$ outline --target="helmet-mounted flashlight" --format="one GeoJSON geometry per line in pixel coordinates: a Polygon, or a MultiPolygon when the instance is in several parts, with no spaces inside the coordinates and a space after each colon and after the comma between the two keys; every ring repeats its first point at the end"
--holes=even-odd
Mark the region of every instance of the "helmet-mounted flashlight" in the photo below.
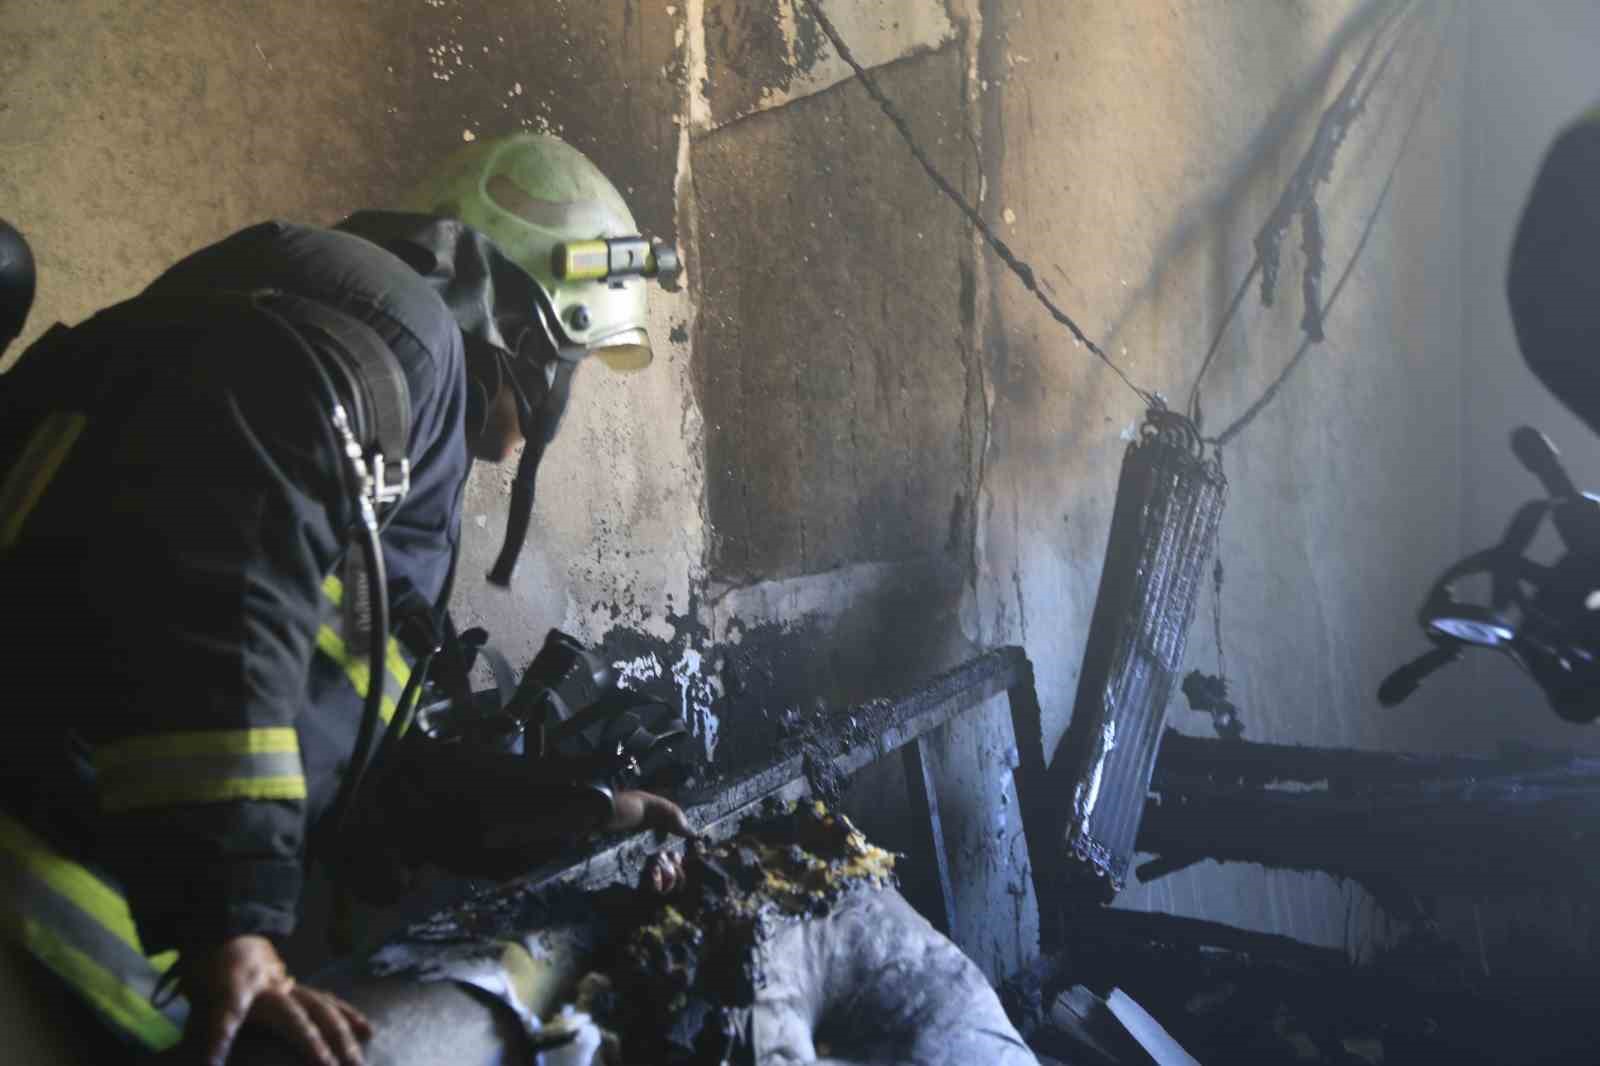
{"type": "Polygon", "coordinates": [[[557,279],[564,282],[594,280],[601,281],[617,280],[630,277],[669,278],[680,272],[680,262],[676,250],[667,246],[654,244],[640,236],[561,243],[552,251],[552,271],[557,279]]]}

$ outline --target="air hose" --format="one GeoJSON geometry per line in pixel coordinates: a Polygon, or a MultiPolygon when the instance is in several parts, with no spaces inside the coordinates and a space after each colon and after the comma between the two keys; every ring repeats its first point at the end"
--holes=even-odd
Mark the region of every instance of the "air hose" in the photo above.
{"type": "MultiPolygon", "coordinates": [[[[382,721],[382,705],[388,638],[389,609],[386,574],[376,513],[369,497],[362,493],[360,497],[360,535],[358,539],[366,569],[371,612],[368,633],[368,679],[363,711],[351,759],[332,810],[335,836],[341,832],[362,780],[372,761],[372,751],[378,728],[382,721]]],[[[354,589],[345,591],[347,595],[354,595],[354,589]]],[[[406,691],[413,692],[409,683],[406,691]]]]}
{"type": "MultiPolygon", "coordinates": [[[[373,743],[381,722],[389,627],[389,608],[386,569],[383,557],[377,511],[366,484],[365,455],[323,356],[308,342],[290,318],[268,305],[276,293],[264,292],[252,296],[253,305],[272,321],[304,356],[328,414],[335,441],[335,450],[343,453],[340,478],[357,507],[356,540],[364,562],[369,610],[366,621],[368,680],[360,726],[349,766],[332,809],[334,832],[341,830],[371,760],[373,743]]],[[[345,595],[354,597],[358,590],[349,587],[345,595]]]]}

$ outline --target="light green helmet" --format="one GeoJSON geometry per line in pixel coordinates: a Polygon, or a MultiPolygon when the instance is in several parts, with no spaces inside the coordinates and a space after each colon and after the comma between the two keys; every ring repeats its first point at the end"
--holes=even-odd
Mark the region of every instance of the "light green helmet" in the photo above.
{"type": "Polygon", "coordinates": [[[407,210],[461,220],[490,239],[503,254],[533,277],[547,297],[562,347],[591,351],[617,370],[641,369],[652,361],[647,326],[646,277],[676,273],[678,257],[669,249],[655,247],[640,237],[631,210],[615,187],[586,156],[554,135],[518,133],[475,143],[452,156],[400,206],[407,210]]]}

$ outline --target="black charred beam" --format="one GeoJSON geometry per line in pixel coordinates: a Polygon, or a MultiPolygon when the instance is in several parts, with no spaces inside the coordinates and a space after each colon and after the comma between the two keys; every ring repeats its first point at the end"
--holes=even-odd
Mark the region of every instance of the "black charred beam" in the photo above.
{"type": "MultiPolygon", "coordinates": [[[[1570,754],[1509,746],[1496,756],[1396,753],[1221,740],[1188,736],[1168,729],[1155,767],[1152,788],[1157,791],[1196,781],[1257,787],[1284,784],[1326,784],[1333,791],[1424,783],[1430,781],[1467,780],[1549,772],[1569,772],[1576,762],[1570,754]]],[[[1600,774],[1600,760],[1589,761],[1600,774]]]]}
{"type": "Polygon", "coordinates": [[[1168,868],[1201,859],[1257,863],[1276,868],[1319,871],[1356,880],[1389,899],[1411,896],[1508,897],[1557,887],[1586,894],[1600,888],[1600,857],[1590,843],[1600,834],[1600,760],[1520,752],[1493,759],[1415,756],[1168,738],[1141,824],[1138,850],[1160,857],[1144,874],[1150,880],[1168,868]]]}
{"type": "Polygon", "coordinates": [[[925,746],[926,737],[922,736],[900,749],[907,785],[912,817],[916,824],[920,848],[931,860],[932,872],[930,898],[913,901],[920,904],[917,909],[927,916],[936,930],[948,937],[955,936],[956,922],[955,898],[938,799],[925,746]]]}

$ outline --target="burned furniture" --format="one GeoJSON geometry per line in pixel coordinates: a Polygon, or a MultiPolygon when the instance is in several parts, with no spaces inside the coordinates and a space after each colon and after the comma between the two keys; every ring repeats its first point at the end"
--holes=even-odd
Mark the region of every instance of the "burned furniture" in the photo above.
{"type": "Polygon", "coordinates": [[[1039,1053],[1069,1063],[1124,1066],[1150,1061],[1116,1043],[1094,1016],[1095,999],[1124,988],[1201,1063],[1372,1065],[1376,1063],[1449,1063],[1466,1066],[1589,1062],[1600,1043],[1600,1021],[1592,1007],[1595,968],[1536,979],[1524,973],[1484,974],[1456,945],[1420,934],[1354,963],[1340,950],[1312,946],[1284,937],[1164,914],[1105,909],[1079,930],[1066,950],[1045,957],[1022,978],[1009,983],[1002,994],[1022,1034],[1039,1053]]]}
{"type": "Polygon", "coordinates": [[[1495,757],[1406,755],[1200,739],[1174,734],[1165,739],[1138,837],[1139,850],[1157,857],[1138,870],[1146,882],[1203,859],[1255,863],[1278,868],[1322,871],[1362,883],[1394,914],[1410,915],[1417,897],[1449,895],[1487,899],[1549,890],[1552,884],[1586,897],[1600,888],[1600,865],[1589,843],[1600,830],[1600,758],[1508,747],[1495,757]]]}
{"type": "MultiPolygon", "coordinates": [[[[920,845],[940,872],[921,901],[926,923],[890,889],[834,916],[841,928],[857,929],[892,919],[905,935],[856,945],[897,970],[910,963],[894,953],[915,945],[923,962],[937,961],[975,1011],[980,992],[993,996],[977,970],[955,964],[961,953],[933,930],[952,926],[955,914],[937,802],[922,748],[931,733],[961,715],[975,711],[1007,694],[1023,763],[1015,776],[1029,848],[1048,845],[1047,823],[1029,813],[1044,810],[1038,712],[1031,665],[1020,648],[1009,647],[986,654],[893,701],[879,701],[850,711],[857,725],[833,736],[833,748],[793,752],[686,800],[690,820],[709,843],[728,841],[748,819],[773,805],[806,800],[833,782],[887,756],[904,759],[913,810],[924,813],[920,845]]],[[[474,971],[477,989],[503,1001],[511,983],[529,991],[522,1011],[538,1016],[557,1001],[555,990],[568,988],[577,975],[575,960],[586,951],[585,933],[550,910],[553,897],[637,883],[650,856],[683,843],[662,844],[650,833],[615,841],[578,861],[552,865],[467,899],[412,925],[396,942],[413,949],[409,964],[444,955],[484,963],[474,971]],[[519,970],[515,983],[501,979],[506,970],[519,970]]],[[[318,981],[344,994],[373,1017],[380,1032],[368,1061],[396,1064],[443,1060],[426,1057],[442,1045],[437,1029],[453,1030],[450,1061],[485,1064],[526,1059],[513,1011],[484,1005],[483,997],[455,983],[420,982],[403,967],[389,966],[380,978],[365,970],[325,975],[318,981]],[[419,1030],[418,1017],[432,1016],[436,1024],[419,1030]]],[[[1011,1033],[986,1055],[987,1061],[1033,1062],[1032,1053],[1011,1033]]],[[[241,1051],[239,1061],[264,1065],[286,1061],[262,1043],[241,1051]]],[[[795,932],[792,950],[815,953],[817,933],[795,932]]],[[[995,1000],[991,1029],[1004,1035],[1009,1028],[995,1000]]],[[[835,962],[840,973],[864,970],[843,954],[835,962]]],[[[1050,887],[1036,864],[1035,881],[1042,892],[1050,887]]],[[[903,1035],[914,1046],[913,1011],[903,1035]]]]}
{"type": "MultiPolygon", "coordinates": [[[[730,837],[769,800],[788,802],[813,797],[819,784],[844,778],[881,759],[896,756],[904,761],[912,811],[927,813],[918,826],[917,850],[927,852],[942,873],[937,880],[937,897],[921,908],[940,931],[952,929],[954,906],[938,803],[926,766],[925,743],[931,734],[959,716],[978,710],[998,695],[1007,695],[1023,763],[1016,776],[1026,833],[1041,831],[1049,816],[1030,819],[1044,796],[1036,794],[1043,761],[1039,748],[1039,710],[1032,667],[1021,647],[1004,647],[967,662],[895,700],[863,704],[844,716],[858,723],[834,736],[835,751],[788,752],[773,761],[680,798],[701,837],[717,842],[730,837]]],[[[664,847],[649,834],[638,834],[597,850],[582,861],[551,865],[505,886],[506,893],[529,894],[564,884],[587,889],[636,880],[649,857],[664,847]]],[[[681,842],[664,845],[681,850],[681,842]]]]}

